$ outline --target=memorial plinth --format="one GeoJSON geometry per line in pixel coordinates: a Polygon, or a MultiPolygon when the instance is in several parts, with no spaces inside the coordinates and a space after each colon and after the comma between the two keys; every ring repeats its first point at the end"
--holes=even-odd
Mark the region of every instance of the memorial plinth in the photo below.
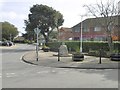
{"type": "Polygon", "coordinates": [[[59,49],[59,53],[61,57],[62,55],[63,57],[68,56],[68,50],[66,45],[64,44],[62,44],[59,49]]]}

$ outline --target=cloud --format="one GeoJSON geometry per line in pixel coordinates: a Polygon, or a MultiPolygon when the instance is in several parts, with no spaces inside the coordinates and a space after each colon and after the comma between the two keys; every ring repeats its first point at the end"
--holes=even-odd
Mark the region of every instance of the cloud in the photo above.
{"type": "Polygon", "coordinates": [[[14,12],[1,12],[1,15],[2,19],[6,18],[7,19],[11,19],[12,20],[16,18],[17,14],[14,12]]]}
{"type": "MultiPolygon", "coordinates": [[[[63,25],[63,26],[67,27],[71,27],[76,24],[80,22],[81,20],[80,14],[81,15],[86,14],[86,11],[84,7],[83,9],[83,5],[87,5],[96,3],[96,1],[102,1],[100,0],[0,0],[0,8],[2,11],[1,10],[0,17],[2,16],[2,21],[7,21],[11,22],[19,28],[19,30],[23,30],[23,28],[22,28],[24,25],[24,20],[28,18],[28,14],[30,13],[29,11],[30,7],[31,7],[35,4],[42,4],[47,5],[54,8],[56,10],[63,14],[65,21],[63,25]],[[2,6],[2,9],[1,8],[2,6]]],[[[105,2],[107,0],[101,0],[105,2]]],[[[115,0],[116,2],[120,0],[115,0]]]]}
{"type": "Polygon", "coordinates": [[[18,15],[14,12],[9,12],[9,14],[8,14],[10,19],[15,19],[17,16],[18,15]]]}
{"type": "Polygon", "coordinates": [[[6,19],[12,20],[19,19],[26,19],[27,18],[25,14],[21,14],[11,11],[9,12],[1,12],[1,16],[3,20],[6,19]]]}

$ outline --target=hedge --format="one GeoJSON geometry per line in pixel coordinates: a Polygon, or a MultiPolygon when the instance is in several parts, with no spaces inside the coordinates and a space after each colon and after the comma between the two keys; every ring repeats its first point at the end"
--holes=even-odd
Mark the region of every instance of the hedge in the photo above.
{"type": "MultiPolygon", "coordinates": [[[[107,42],[92,42],[88,41],[90,42],[85,42],[81,43],[83,44],[83,52],[89,52],[89,50],[100,50],[101,49],[105,51],[109,51],[109,47],[107,42]]],[[[80,47],[80,42],[78,41],[66,41],[64,42],[67,46],[69,51],[78,52],[80,47]]],[[[63,42],[49,42],[48,44],[48,48],[49,46],[52,51],[57,51],[60,46],[62,43],[63,42]]],[[[115,44],[114,42],[114,50],[120,50],[120,42],[116,42],[115,44]]]]}

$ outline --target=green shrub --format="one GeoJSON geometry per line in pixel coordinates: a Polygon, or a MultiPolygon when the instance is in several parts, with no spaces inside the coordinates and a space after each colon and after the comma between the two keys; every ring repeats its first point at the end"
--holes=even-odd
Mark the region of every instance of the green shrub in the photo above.
{"type": "MultiPolygon", "coordinates": [[[[88,55],[93,56],[99,57],[100,55],[100,50],[89,50],[88,55]]],[[[110,56],[107,51],[101,50],[101,57],[109,57],[110,56]]]]}
{"type": "Polygon", "coordinates": [[[73,42],[68,41],[64,43],[67,45],[69,51],[72,52],[79,52],[80,51],[79,47],[80,49],[80,43],[77,41],[71,41],[73,42]]]}

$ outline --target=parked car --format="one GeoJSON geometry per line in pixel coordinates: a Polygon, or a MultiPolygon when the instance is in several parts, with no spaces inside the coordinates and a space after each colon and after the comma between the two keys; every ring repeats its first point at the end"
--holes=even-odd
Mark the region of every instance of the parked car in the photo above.
{"type": "Polygon", "coordinates": [[[3,42],[1,41],[0,41],[0,45],[1,47],[3,42]]]}
{"type": "Polygon", "coordinates": [[[14,45],[14,43],[10,41],[4,41],[0,43],[3,45],[1,46],[10,46],[14,45]]]}
{"type": "Polygon", "coordinates": [[[2,46],[9,46],[9,43],[7,41],[3,41],[2,46]]]}
{"type": "Polygon", "coordinates": [[[15,45],[12,43],[14,42],[9,41],[8,40],[9,46],[15,45]]]}

